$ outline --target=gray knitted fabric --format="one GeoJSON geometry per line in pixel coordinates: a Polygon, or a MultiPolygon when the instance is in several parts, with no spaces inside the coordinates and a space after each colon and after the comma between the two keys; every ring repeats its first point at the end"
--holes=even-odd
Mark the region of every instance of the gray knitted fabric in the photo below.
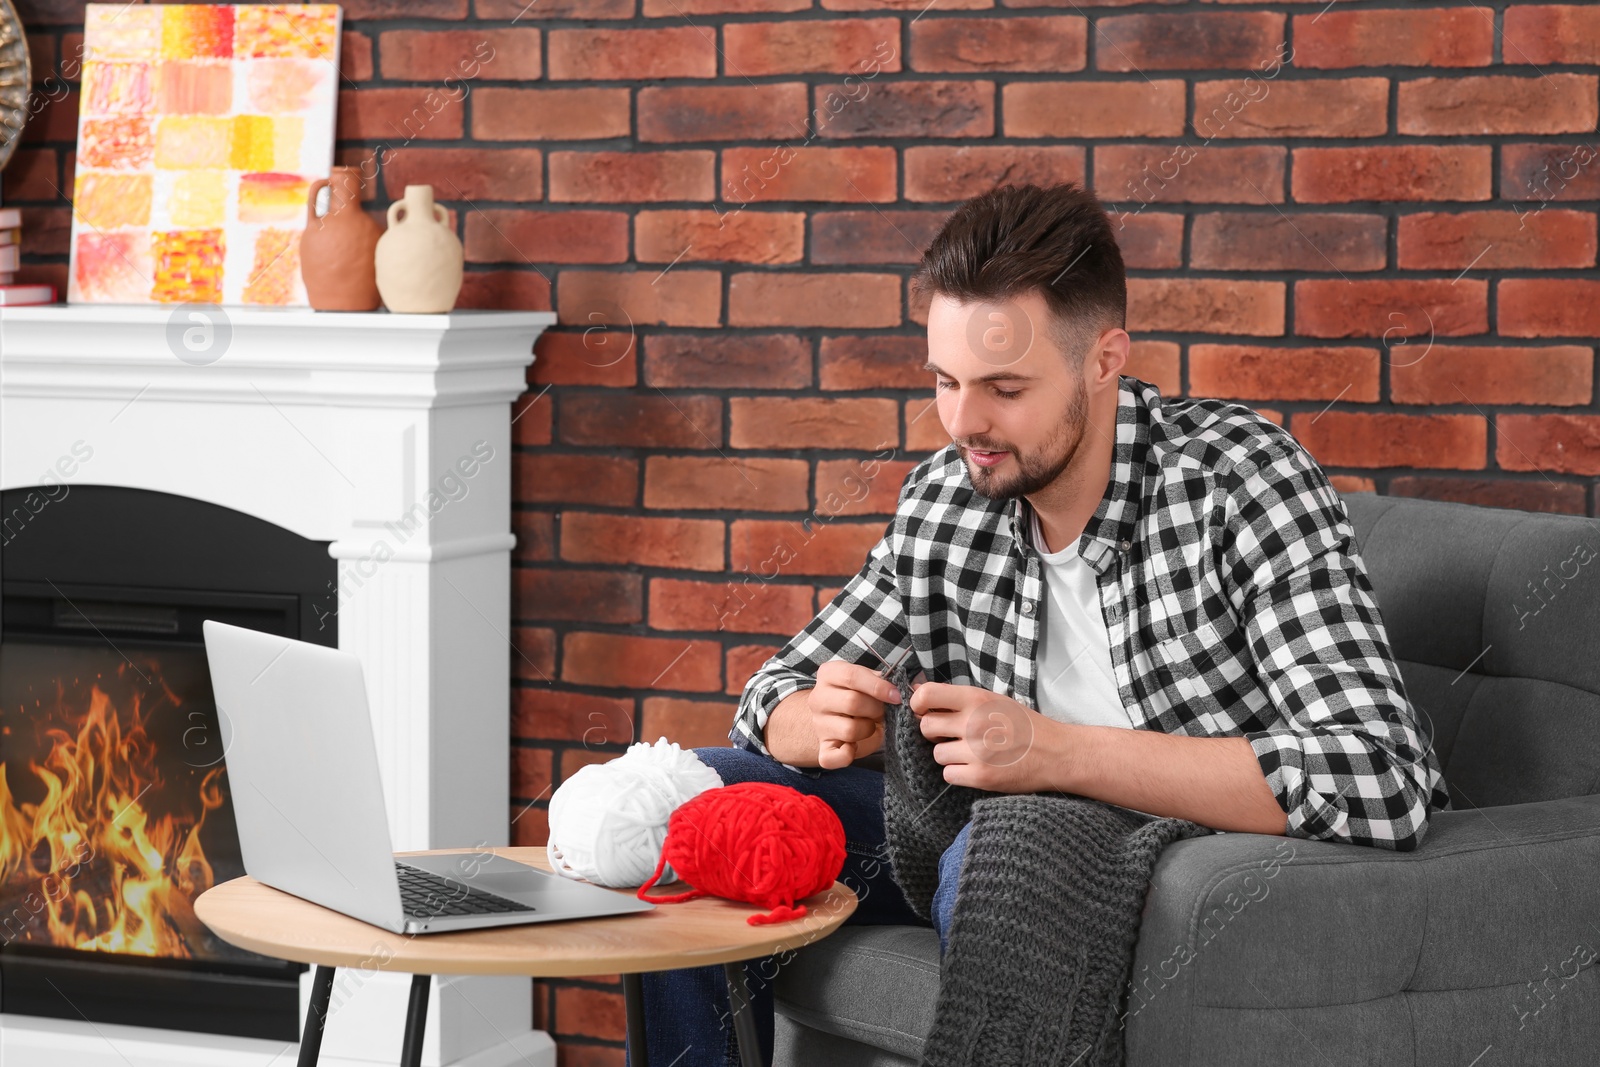
{"type": "Polygon", "coordinates": [[[941,855],[968,821],[972,823],[943,962],[934,1023],[923,1053],[922,1067],[1120,1067],[1124,1063],[1123,1004],[1149,880],[1160,851],[1172,841],[1213,832],[1186,819],[1152,817],[1086,797],[1061,793],[1009,795],[947,785],[908,704],[903,702],[886,717],[884,808],[888,851],[893,872],[914,911],[929,919],[941,855]]]}

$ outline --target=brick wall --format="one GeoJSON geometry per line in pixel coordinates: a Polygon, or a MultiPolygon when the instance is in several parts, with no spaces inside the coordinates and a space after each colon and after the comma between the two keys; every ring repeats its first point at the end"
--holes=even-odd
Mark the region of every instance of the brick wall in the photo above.
{"type": "MultiPolygon", "coordinates": [[[[1596,280],[1598,7],[1497,4],[1097,6],[1017,0],[765,0],[466,0],[352,0],[347,4],[338,157],[372,168],[375,212],[412,182],[434,183],[467,248],[464,306],[557,309],[563,326],[544,335],[516,421],[515,842],[540,844],[552,785],[637,738],[720,744],[743,681],[859,567],[912,463],[947,441],[930,404],[921,308],[908,301],[904,278],[951,205],[1002,180],[1089,182],[1114,210],[1129,270],[1135,373],[1168,393],[1238,398],[1290,427],[1344,488],[1594,515],[1600,444],[1593,378],[1600,285],[1596,280]]],[[[28,275],[65,283],[82,4],[23,0],[40,90],[23,148],[3,178],[6,202],[25,205],[28,275]]],[[[539,986],[536,1016],[561,1039],[564,1065],[621,1064],[622,1006],[614,976],[539,986]]]]}

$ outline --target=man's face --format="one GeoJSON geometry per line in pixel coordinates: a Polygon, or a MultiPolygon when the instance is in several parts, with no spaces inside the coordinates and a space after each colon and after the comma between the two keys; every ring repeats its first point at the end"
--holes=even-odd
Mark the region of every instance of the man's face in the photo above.
{"type": "Polygon", "coordinates": [[[985,496],[999,501],[1039,492],[1065,471],[1078,451],[1088,430],[1089,399],[1086,381],[1052,337],[1050,312],[1041,294],[1035,291],[1000,302],[963,304],[941,294],[933,296],[929,311],[929,367],[936,375],[937,406],[943,426],[962,452],[973,486],[985,496]]]}

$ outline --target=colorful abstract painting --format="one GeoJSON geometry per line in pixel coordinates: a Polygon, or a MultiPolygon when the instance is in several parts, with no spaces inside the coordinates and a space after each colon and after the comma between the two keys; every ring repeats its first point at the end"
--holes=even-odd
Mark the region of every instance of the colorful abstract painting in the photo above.
{"type": "Polygon", "coordinates": [[[329,174],[333,153],[341,17],[338,5],[87,5],[68,297],[69,302],[307,305],[297,258],[308,186],[329,174]]]}

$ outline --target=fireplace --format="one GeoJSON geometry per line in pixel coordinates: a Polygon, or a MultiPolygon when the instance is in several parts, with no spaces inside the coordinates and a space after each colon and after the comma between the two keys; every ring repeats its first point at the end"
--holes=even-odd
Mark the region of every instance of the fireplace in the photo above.
{"type": "MultiPolygon", "coordinates": [[[[454,312],[444,315],[340,314],[281,309],[77,305],[0,309],[0,815],[7,839],[35,845],[0,850],[0,965],[0,1061],[8,1067],[125,1067],[129,1062],[237,1067],[292,1061],[313,974],[306,968],[239,951],[197,929],[184,904],[201,885],[241,875],[225,773],[214,773],[220,737],[199,630],[206,617],[337,647],[362,658],[393,846],[398,850],[507,844],[514,810],[510,795],[512,401],[524,394],[534,339],[556,316],[547,312],[454,312]],[[216,319],[219,350],[200,361],[171,339],[197,317],[216,319]],[[32,828],[45,816],[77,826],[42,838],[32,828]]],[[[424,1063],[441,1067],[555,1067],[553,1042],[532,1026],[531,982],[506,976],[438,976],[430,993],[424,1063]]],[[[322,1067],[362,1067],[398,1061],[410,976],[350,971],[324,1028],[322,1067]]]]}
{"type": "Polygon", "coordinates": [[[206,617],[336,647],[337,615],[314,610],[337,576],[326,545],[225,507],[149,490],[84,485],[51,500],[35,487],[0,492],[0,537],[4,540],[5,572],[0,584],[0,983],[0,1009],[11,1013],[285,1040],[298,1034],[300,965],[274,960],[224,943],[195,919],[191,902],[209,886],[244,874],[200,627],[206,617]]]}

